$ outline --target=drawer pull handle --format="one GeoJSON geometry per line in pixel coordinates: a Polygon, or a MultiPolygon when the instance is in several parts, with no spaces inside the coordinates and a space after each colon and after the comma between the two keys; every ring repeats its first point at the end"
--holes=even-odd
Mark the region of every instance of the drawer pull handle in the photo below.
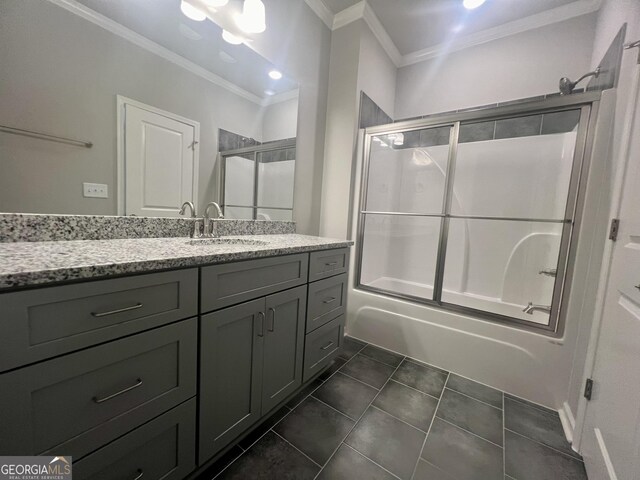
{"type": "Polygon", "coordinates": [[[137,476],[132,479],[134,480],[140,480],[144,475],[144,474],[143,470],[139,469],[137,470],[138,474],[137,476]]]}
{"type": "Polygon", "coordinates": [[[338,264],[338,262],[336,261],[332,262],[329,262],[325,263],[325,266],[334,266],[338,264]]]}
{"type": "Polygon", "coordinates": [[[337,299],[336,297],[332,297],[328,299],[326,299],[322,302],[325,304],[329,304],[333,302],[337,299]]]}
{"type": "Polygon", "coordinates": [[[321,350],[326,350],[328,349],[334,344],[333,341],[330,341],[328,344],[323,347],[321,347],[321,350]]]}
{"type": "Polygon", "coordinates": [[[112,394],[105,397],[100,398],[96,396],[93,397],[93,401],[98,404],[102,403],[119,396],[125,393],[133,390],[141,386],[143,383],[142,379],[138,378],[135,384],[128,387],[124,389],[112,394]]]}
{"type": "Polygon", "coordinates": [[[269,332],[274,332],[275,328],[275,322],[276,312],[275,308],[271,307],[270,306],[269,311],[272,312],[271,319],[271,327],[267,327],[269,332]]]}
{"type": "Polygon", "coordinates": [[[138,303],[135,305],[110,311],[97,313],[95,312],[91,312],[91,316],[98,318],[116,314],[134,310],[144,307],[142,303],[138,303]]]}
{"type": "Polygon", "coordinates": [[[264,312],[260,312],[262,311],[258,312],[258,316],[260,320],[260,329],[258,335],[260,337],[264,337],[264,324],[265,316],[264,312]]]}

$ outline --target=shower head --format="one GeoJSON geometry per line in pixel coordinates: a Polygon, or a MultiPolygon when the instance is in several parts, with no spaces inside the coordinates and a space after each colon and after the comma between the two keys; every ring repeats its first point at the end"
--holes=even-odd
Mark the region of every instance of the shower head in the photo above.
{"type": "Polygon", "coordinates": [[[559,90],[562,95],[568,95],[572,93],[577,84],[587,77],[591,77],[598,78],[600,71],[599,65],[595,70],[584,75],[577,80],[575,82],[566,77],[561,78],[559,82],[559,90]]]}

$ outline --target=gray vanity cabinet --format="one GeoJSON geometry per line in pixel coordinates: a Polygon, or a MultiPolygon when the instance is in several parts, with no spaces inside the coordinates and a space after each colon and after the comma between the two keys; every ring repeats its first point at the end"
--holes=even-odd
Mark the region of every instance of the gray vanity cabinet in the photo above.
{"type": "Polygon", "coordinates": [[[302,383],[302,370],[307,287],[306,285],[201,316],[200,420],[199,464],[204,463],[297,389],[302,383]]]}

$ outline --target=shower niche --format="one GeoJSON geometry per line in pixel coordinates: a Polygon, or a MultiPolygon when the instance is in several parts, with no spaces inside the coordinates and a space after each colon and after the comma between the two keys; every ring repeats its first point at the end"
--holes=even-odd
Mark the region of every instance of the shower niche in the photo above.
{"type": "Polygon", "coordinates": [[[572,249],[575,245],[579,218],[581,176],[589,120],[595,97],[588,93],[539,102],[428,117],[424,119],[372,127],[365,130],[363,170],[358,229],[357,288],[416,302],[433,305],[486,319],[513,323],[529,328],[557,332],[567,277],[571,274],[572,249]]]}

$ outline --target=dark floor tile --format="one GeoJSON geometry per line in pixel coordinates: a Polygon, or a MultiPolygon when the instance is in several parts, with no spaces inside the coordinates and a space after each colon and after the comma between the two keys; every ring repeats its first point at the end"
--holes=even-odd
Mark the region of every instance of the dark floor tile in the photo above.
{"type": "Polygon", "coordinates": [[[431,464],[427,462],[422,459],[420,459],[417,465],[413,480],[456,480],[451,476],[445,472],[431,464]]]}
{"type": "Polygon", "coordinates": [[[514,117],[502,120],[498,120],[496,123],[495,138],[498,139],[510,138],[539,135],[541,130],[542,115],[529,115],[531,116],[514,117]]]}
{"type": "Polygon", "coordinates": [[[365,383],[378,389],[380,389],[392,374],[394,372],[394,368],[388,365],[381,363],[363,355],[358,354],[345,364],[340,371],[365,383]]]}
{"type": "Polygon", "coordinates": [[[404,480],[410,479],[426,434],[371,406],[347,438],[345,442],[387,470],[404,480]]]}
{"type": "Polygon", "coordinates": [[[507,393],[503,393],[506,400],[508,398],[529,406],[543,411],[549,413],[553,414],[557,414],[557,411],[552,409],[530,401],[515,396],[507,393]]]}
{"type": "Polygon", "coordinates": [[[371,480],[393,480],[395,477],[347,445],[343,444],[323,469],[317,480],[352,480],[357,478],[371,480]]]}
{"type": "Polygon", "coordinates": [[[379,391],[378,390],[352,378],[338,372],[314,392],[313,396],[331,406],[355,420],[359,419],[379,391]]]}
{"type": "Polygon", "coordinates": [[[500,410],[454,391],[446,388],[440,401],[436,415],[441,418],[498,445],[502,446],[503,442],[503,412],[500,410]]]}
{"type": "Polygon", "coordinates": [[[460,480],[503,480],[503,450],[499,447],[440,419],[435,418],[421,456],[424,459],[460,480]]]}
{"type": "Polygon", "coordinates": [[[392,380],[387,383],[373,403],[373,405],[402,420],[426,432],[429,428],[438,403],[438,399],[396,382],[392,380]]]}
{"type": "Polygon", "coordinates": [[[506,474],[519,480],[587,480],[584,464],[579,460],[563,454],[510,431],[505,431],[505,466],[506,474]]]}
{"type": "Polygon", "coordinates": [[[469,396],[498,408],[502,409],[502,392],[498,390],[473,381],[452,373],[447,382],[446,387],[469,396]]]}
{"type": "Polygon", "coordinates": [[[444,373],[441,370],[426,366],[420,365],[405,359],[393,376],[394,380],[433,396],[439,397],[444,387],[448,375],[444,373]]]}
{"type": "Polygon", "coordinates": [[[305,387],[297,394],[290,400],[285,405],[291,409],[293,409],[299,404],[314,391],[323,384],[322,380],[317,378],[305,387]]]}
{"type": "Polygon", "coordinates": [[[345,336],[339,357],[345,360],[349,360],[351,358],[366,346],[367,344],[359,340],[354,339],[350,337],[345,336]]]}
{"type": "Polygon", "coordinates": [[[321,374],[317,378],[322,381],[326,381],[328,379],[346,363],[344,359],[337,357],[332,362],[328,368],[321,374]]]}
{"type": "Polygon", "coordinates": [[[415,364],[426,367],[433,370],[438,371],[448,376],[449,372],[449,371],[430,364],[426,362],[421,361],[414,358],[406,357],[406,360],[415,364]]]}
{"type": "Polygon", "coordinates": [[[356,423],[335,410],[312,397],[309,397],[272,429],[321,466],[325,463],[356,423]]]}
{"type": "Polygon", "coordinates": [[[562,425],[558,414],[533,407],[509,398],[505,398],[505,428],[520,434],[579,459],[580,455],[573,451],[569,443],[566,439],[562,425]]]}
{"type": "Polygon", "coordinates": [[[216,480],[245,480],[249,477],[253,480],[263,480],[284,479],[299,480],[314,479],[320,468],[292,446],[272,432],[268,432],[265,436],[226,469],[216,480]]]}
{"type": "Polygon", "coordinates": [[[218,459],[209,467],[205,471],[198,475],[197,480],[211,480],[222,471],[235,460],[243,453],[243,449],[236,445],[234,446],[218,459]]]}
{"type": "Polygon", "coordinates": [[[372,345],[368,345],[359,353],[361,354],[383,363],[391,366],[395,368],[402,362],[404,356],[372,345]]]}
{"type": "Polygon", "coordinates": [[[256,428],[238,444],[246,451],[252,445],[269,430],[290,412],[290,410],[287,406],[283,406],[273,414],[264,422],[256,428]]]}

